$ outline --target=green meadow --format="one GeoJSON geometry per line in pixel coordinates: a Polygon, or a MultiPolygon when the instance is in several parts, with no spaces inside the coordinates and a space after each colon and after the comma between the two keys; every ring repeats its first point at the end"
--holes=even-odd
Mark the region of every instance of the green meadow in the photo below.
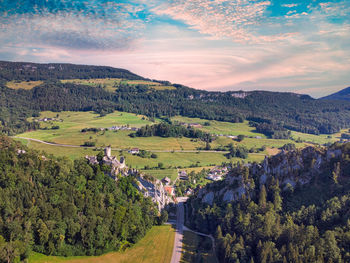
{"type": "MultiPolygon", "coordinates": [[[[16,135],[19,137],[31,138],[59,144],[80,145],[87,141],[94,142],[98,148],[110,145],[114,148],[123,149],[127,149],[135,147],[146,150],[194,150],[198,147],[204,147],[204,143],[200,141],[192,141],[188,138],[171,138],[149,137],[147,138],[141,137],[132,138],[128,135],[133,132],[129,130],[119,131],[110,131],[88,132],[82,133],[81,130],[85,128],[108,128],[114,126],[119,126],[126,125],[138,128],[147,124],[152,124],[153,122],[149,121],[147,117],[130,113],[120,112],[115,112],[102,117],[98,114],[91,112],[62,112],[58,113],[50,112],[42,112],[39,118],[56,118],[63,121],[40,122],[41,128],[47,128],[16,135]],[[59,126],[60,128],[56,130],[50,129],[54,126],[59,126]]],[[[34,117],[28,120],[33,121],[34,117]]]]}
{"type": "Polygon", "coordinates": [[[316,135],[308,134],[292,131],[292,137],[295,139],[299,139],[299,138],[304,141],[313,143],[318,144],[332,143],[339,140],[340,136],[340,134],[336,134],[328,135],[324,134],[316,135]]]}
{"type": "Polygon", "coordinates": [[[159,170],[142,170],[143,173],[149,175],[150,175],[160,180],[166,177],[170,178],[172,181],[173,182],[177,179],[177,175],[178,175],[177,169],[165,169],[161,170],[157,169],[159,170]]]}
{"type": "Polygon", "coordinates": [[[163,85],[160,83],[155,81],[139,80],[129,80],[117,78],[106,78],[102,79],[73,79],[61,80],[62,83],[72,83],[82,85],[94,86],[95,87],[99,86],[103,87],[106,91],[114,92],[120,84],[137,85],[141,84],[142,85],[146,85],[150,88],[158,90],[175,89],[177,89],[173,86],[163,85]]]}
{"type": "MultiPolygon", "coordinates": [[[[291,140],[268,139],[263,135],[255,132],[253,127],[249,126],[248,122],[238,123],[223,122],[177,116],[171,119],[181,122],[190,123],[198,123],[204,125],[199,129],[214,134],[237,135],[241,134],[247,136],[240,142],[224,136],[217,136],[210,145],[212,149],[225,146],[231,143],[238,146],[243,146],[249,149],[265,147],[263,152],[249,154],[246,160],[235,158],[228,161],[223,152],[200,152],[196,149],[205,147],[205,143],[197,139],[183,138],[139,137],[132,138],[128,135],[134,131],[129,130],[121,131],[114,131],[80,132],[85,128],[108,128],[114,126],[126,126],[139,128],[145,125],[151,125],[161,120],[157,119],[153,123],[146,116],[116,111],[103,117],[93,112],[41,112],[40,118],[56,118],[57,121],[40,122],[41,129],[17,135],[19,137],[31,138],[53,143],[78,146],[88,142],[94,142],[97,148],[102,148],[110,144],[114,150],[113,155],[126,157],[126,162],[129,167],[140,169],[146,173],[160,179],[166,176],[175,179],[177,175],[177,168],[200,170],[204,167],[212,167],[230,161],[258,162],[263,160],[264,156],[277,154],[281,146],[288,143],[294,143],[298,147],[304,147],[310,143],[324,144],[339,139],[340,133],[332,135],[314,135],[292,132],[292,136],[296,139],[300,139],[307,142],[297,143],[291,140]],[[158,158],[143,158],[127,153],[127,150],[134,147],[155,152],[158,158]],[[59,126],[59,129],[50,129],[54,126],[59,126]],[[163,169],[157,169],[160,163],[163,169]],[[209,122],[209,126],[205,126],[205,122],[209,122]],[[175,152],[177,151],[192,151],[190,152],[175,152]],[[145,167],[152,168],[146,170],[145,167]]],[[[72,159],[76,159],[88,155],[96,155],[99,150],[87,147],[70,147],[56,146],[16,138],[21,142],[34,149],[58,156],[66,156],[72,159]]],[[[29,118],[30,122],[39,118],[29,118]]]]}
{"type": "Polygon", "coordinates": [[[6,85],[7,87],[13,89],[22,89],[29,90],[33,88],[42,84],[44,82],[42,81],[10,81],[6,83],[6,85]]]}
{"type": "Polygon", "coordinates": [[[197,123],[202,125],[203,126],[199,129],[212,134],[223,135],[230,135],[237,136],[239,135],[252,136],[254,137],[259,136],[263,138],[267,137],[263,134],[255,132],[255,128],[249,126],[248,121],[244,121],[243,123],[234,123],[217,121],[213,120],[209,120],[197,118],[190,118],[181,116],[177,116],[172,118],[172,121],[175,121],[187,123],[197,123]],[[205,127],[205,123],[209,123],[210,125],[205,127]]]}
{"type": "Polygon", "coordinates": [[[67,257],[46,256],[38,253],[32,253],[28,261],[30,263],[59,263],[61,262],[70,263],[132,263],[136,262],[151,263],[157,262],[162,263],[169,263],[171,259],[174,241],[175,229],[169,225],[164,225],[162,226],[154,226],[146,235],[146,236],[130,248],[127,249],[123,252],[112,252],[101,256],[67,257]]]}

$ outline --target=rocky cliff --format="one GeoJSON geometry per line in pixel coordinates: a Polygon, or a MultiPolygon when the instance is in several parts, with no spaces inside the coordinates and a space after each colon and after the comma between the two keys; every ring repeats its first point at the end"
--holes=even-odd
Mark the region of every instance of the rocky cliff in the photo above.
{"type": "Polygon", "coordinates": [[[255,163],[251,164],[240,164],[232,170],[222,182],[218,182],[201,189],[197,193],[197,198],[199,198],[205,203],[212,205],[214,201],[229,202],[235,201],[243,196],[249,196],[253,198],[256,192],[254,190],[256,184],[263,185],[273,178],[278,180],[281,190],[293,189],[298,185],[304,185],[310,182],[316,176],[323,172],[326,166],[329,167],[329,162],[333,159],[338,158],[342,153],[342,149],[332,148],[326,149],[322,148],[308,147],[301,150],[297,150],[288,152],[284,151],[273,157],[265,157],[265,160],[259,164],[255,163]]]}
{"type": "Polygon", "coordinates": [[[141,174],[139,175],[138,175],[136,179],[137,181],[136,186],[139,191],[146,197],[151,197],[152,201],[158,206],[159,211],[161,210],[173,200],[168,196],[166,190],[165,192],[164,186],[160,180],[153,178],[147,178],[141,174]]]}

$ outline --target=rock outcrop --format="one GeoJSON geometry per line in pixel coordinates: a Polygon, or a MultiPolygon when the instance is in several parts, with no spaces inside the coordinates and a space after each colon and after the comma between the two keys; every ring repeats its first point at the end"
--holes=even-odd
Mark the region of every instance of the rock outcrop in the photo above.
{"type": "Polygon", "coordinates": [[[301,150],[289,151],[290,152],[283,151],[277,155],[272,157],[266,157],[262,163],[247,164],[243,165],[240,164],[231,171],[222,182],[219,182],[208,185],[197,192],[197,198],[201,198],[201,201],[210,205],[216,200],[223,202],[231,202],[237,200],[243,196],[248,196],[252,197],[255,194],[253,190],[255,186],[253,178],[255,178],[258,184],[263,185],[270,181],[273,178],[278,181],[281,189],[285,190],[290,187],[294,188],[298,185],[308,184],[312,179],[323,171],[323,166],[329,163],[332,158],[338,158],[343,152],[339,149],[327,149],[311,147],[307,147],[301,150]]]}
{"type": "Polygon", "coordinates": [[[160,180],[156,179],[153,180],[147,179],[142,175],[138,175],[136,179],[137,180],[136,187],[145,197],[151,197],[152,201],[158,206],[159,211],[161,210],[173,200],[168,196],[166,190],[165,192],[164,186],[160,180]]]}

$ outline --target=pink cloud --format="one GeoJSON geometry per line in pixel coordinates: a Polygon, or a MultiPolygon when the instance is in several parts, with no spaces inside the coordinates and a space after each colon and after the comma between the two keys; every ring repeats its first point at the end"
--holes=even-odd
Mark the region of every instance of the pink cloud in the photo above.
{"type": "Polygon", "coordinates": [[[209,35],[217,39],[224,38],[229,38],[236,41],[242,41],[257,40],[257,37],[252,34],[248,28],[249,26],[258,25],[260,22],[266,9],[271,3],[268,1],[257,2],[253,4],[249,0],[233,1],[229,1],[221,0],[217,1],[201,0],[177,0],[169,4],[163,4],[153,9],[154,12],[158,15],[165,15],[170,16],[174,19],[183,21],[201,33],[209,35]]]}

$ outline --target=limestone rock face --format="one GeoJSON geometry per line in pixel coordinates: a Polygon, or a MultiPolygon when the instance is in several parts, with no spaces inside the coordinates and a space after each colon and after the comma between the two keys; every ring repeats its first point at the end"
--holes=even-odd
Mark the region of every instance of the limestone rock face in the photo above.
{"type": "Polygon", "coordinates": [[[207,204],[212,205],[214,198],[214,193],[212,192],[207,193],[204,197],[203,196],[202,202],[207,203],[207,204]]]}
{"type": "Polygon", "coordinates": [[[301,150],[289,151],[290,152],[283,151],[276,156],[266,157],[262,163],[258,164],[241,164],[231,170],[223,181],[211,184],[199,190],[195,193],[196,197],[201,199],[202,202],[212,205],[214,200],[222,200],[222,202],[230,202],[238,200],[244,196],[248,196],[252,197],[256,194],[254,190],[254,178],[258,179],[258,184],[263,185],[269,182],[273,179],[278,181],[282,190],[286,190],[290,186],[294,188],[298,185],[309,184],[313,177],[317,176],[324,170],[326,163],[333,158],[339,157],[343,152],[339,149],[330,149],[326,150],[321,148],[307,147],[301,150]]]}
{"type": "Polygon", "coordinates": [[[172,200],[167,194],[164,188],[164,186],[160,180],[156,179],[153,181],[148,180],[141,175],[140,174],[137,178],[137,184],[136,186],[141,193],[146,197],[151,197],[152,201],[156,204],[160,212],[167,204],[168,204],[173,201],[172,200]]]}

